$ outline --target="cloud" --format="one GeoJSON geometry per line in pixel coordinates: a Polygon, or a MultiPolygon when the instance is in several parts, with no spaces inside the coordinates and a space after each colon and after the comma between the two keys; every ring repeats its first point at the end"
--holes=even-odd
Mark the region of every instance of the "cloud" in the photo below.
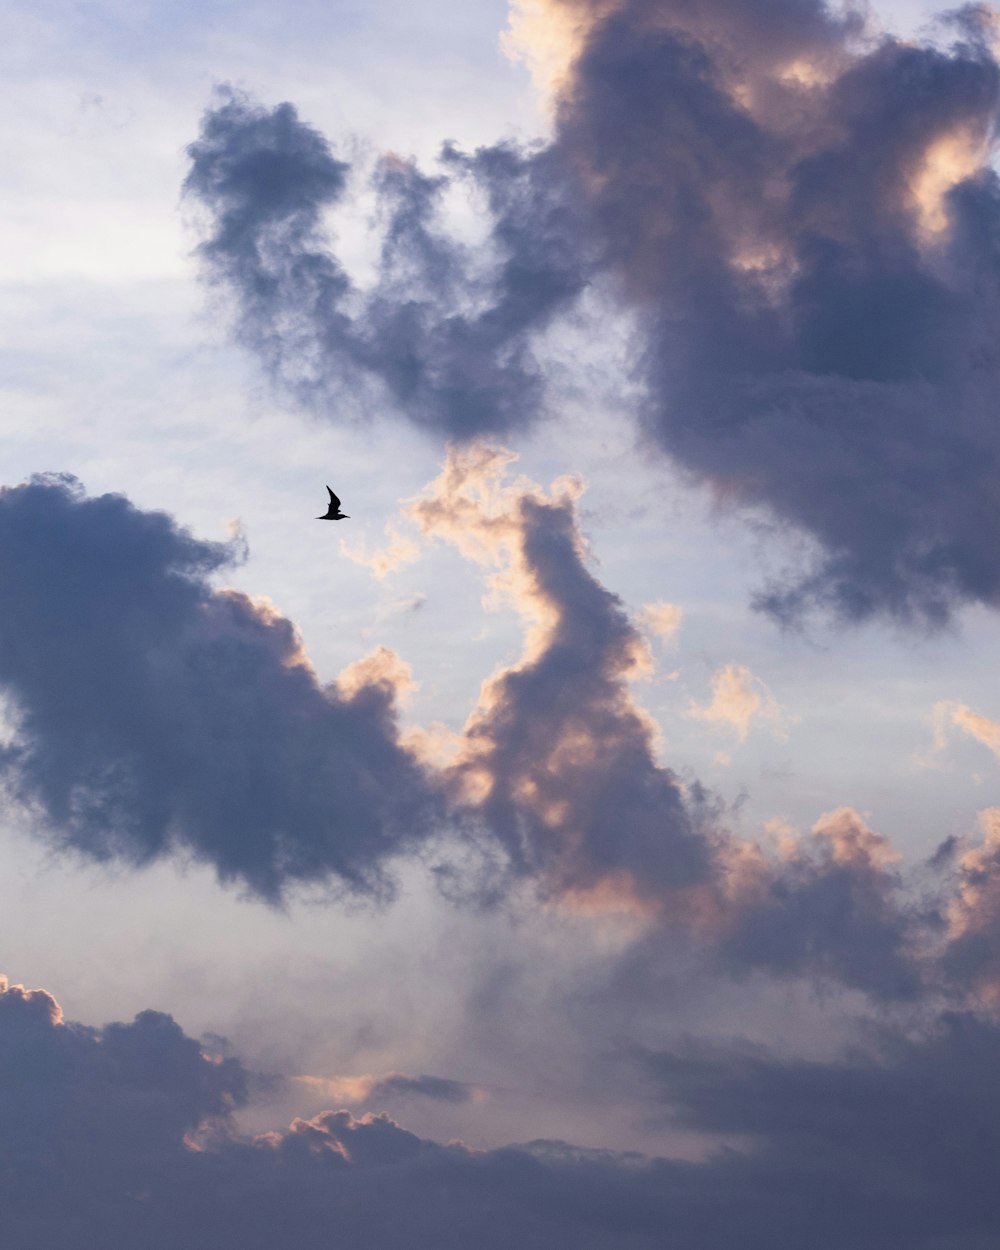
{"type": "Polygon", "coordinates": [[[1000,1212],[986,1177],[996,1129],[996,1091],[990,1075],[1000,1055],[1000,1031],[995,1024],[963,1013],[948,1013],[911,1035],[898,1029],[880,1029],[866,1046],[825,1062],[796,1060],[745,1045],[696,1042],[645,1058],[672,1122],[739,1141],[739,1147],[718,1150],[680,1189],[690,1199],[696,1192],[701,1205],[685,1209],[684,1229],[695,1230],[684,1244],[696,1247],[726,1244],[731,1238],[748,1247],[811,1244],[822,1227],[822,1243],[834,1250],[850,1247],[894,1248],[987,1247],[1000,1229],[1000,1212]],[[954,1142],[962,1142],[962,1167],[956,1167],[954,1142]]]}
{"type": "Polygon", "coordinates": [[[320,684],[293,625],[268,603],[210,586],[208,578],[238,555],[236,545],[201,543],[161,513],[142,513],[121,496],[86,497],[75,480],[49,476],[0,492],[0,593],[10,606],[0,626],[0,682],[10,701],[15,736],[0,758],[3,781],[31,823],[45,828],[56,846],[93,857],[142,864],[167,855],[193,856],[267,900],[279,901],[292,886],[312,883],[383,896],[391,891],[390,860],[420,850],[431,836],[464,829],[497,863],[489,889],[505,889],[504,874],[533,879],[546,894],[598,891],[654,897],[707,879],[713,859],[693,801],[654,756],[655,726],[632,699],[628,679],[649,665],[648,648],[619,602],[590,573],[574,507],[581,484],[563,478],[549,495],[527,482],[501,483],[511,454],[478,445],[451,453],[439,480],[408,511],[426,536],[448,539],[468,558],[493,568],[493,593],[510,595],[530,624],[524,658],[490,679],[449,764],[420,762],[418,734],[399,739],[395,707],[414,685],[406,663],[384,647],[347,667],[333,684],[320,684]]]}
{"type": "Polygon", "coordinates": [[[66,1169],[73,1181],[62,1195],[61,1218],[71,1223],[72,1187],[86,1184],[89,1176],[103,1174],[124,1192],[145,1182],[142,1172],[160,1152],[175,1153],[199,1130],[224,1130],[234,1110],[247,1101],[251,1076],[236,1059],[209,1057],[167,1014],[145,1010],[130,1024],[110,1024],[99,1030],[66,1022],[55,999],[44,990],[28,990],[0,976],[0,1098],[5,1109],[0,1135],[0,1173],[6,1190],[22,1185],[28,1194],[66,1169]]]}
{"type": "Polygon", "coordinates": [[[523,654],[487,679],[467,723],[442,749],[432,731],[398,732],[396,707],[415,685],[407,665],[384,646],[348,666],[332,684],[320,683],[293,625],[268,602],[211,586],[209,579],[242,552],[238,543],[202,543],[161,513],[139,511],[121,496],[88,497],[73,479],[48,476],[0,492],[0,684],[8,700],[12,732],[0,755],[0,777],[24,819],[61,851],[139,865],[167,856],[200,860],[259,897],[277,903],[304,885],[380,899],[392,894],[394,860],[423,858],[448,896],[482,905],[494,903],[522,885],[548,902],[586,914],[616,914],[640,943],[696,942],[722,972],[740,978],[756,970],[777,977],[840,981],[881,1000],[918,997],[938,974],[926,960],[926,919],[912,904],[888,843],[848,808],[820,819],[810,839],[786,840],[777,850],[730,833],[723,806],[694,779],[682,780],[659,760],[658,727],[635,700],[633,678],[651,666],[648,646],[620,599],[594,578],[576,510],[583,483],[562,477],[548,490],[510,474],[512,454],[480,443],[451,449],[439,478],[404,510],[425,539],[447,541],[484,570],[491,596],[511,601],[526,622],[523,654]]]}
{"type": "Polygon", "coordinates": [[[315,1092],[318,1096],[353,1105],[369,1104],[382,1105],[394,1099],[423,1098],[438,1102],[457,1105],[482,1098],[485,1092],[468,1083],[431,1075],[410,1076],[403,1073],[394,1072],[380,1078],[369,1075],[331,1077],[297,1076],[291,1079],[315,1092]]]}
{"type": "Polygon", "coordinates": [[[350,166],[334,156],[324,137],[301,121],[290,103],[268,111],[229,89],[204,116],[199,139],[187,149],[192,164],[184,185],[187,196],[203,210],[205,237],[198,250],[208,281],[234,303],[236,336],[306,405],[324,410],[367,388],[370,400],[384,403],[386,395],[419,426],[461,437],[515,429],[531,421],[542,405],[541,374],[531,348],[532,337],[581,291],[585,281],[579,248],[569,245],[572,200],[556,181],[534,173],[548,155],[527,156],[503,144],[469,157],[446,147],[441,174],[431,178],[393,154],[381,158],[372,181],[385,227],[377,281],[368,292],[356,289],[333,251],[323,215],[347,195],[350,166]],[[493,222],[488,255],[473,256],[440,225],[440,202],[447,187],[471,179],[486,198],[493,222]]]}
{"type": "Polygon", "coordinates": [[[753,844],[744,844],[742,856],[731,852],[735,871],[731,874],[729,895],[719,908],[718,962],[736,975],[762,970],[778,976],[803,976],[814,982],[838,983],[861,989],[878,1001],[920,998],[932,979],[926,959],[924,919],[915,905],[907,902],[898,853],[851,808],[842,808],[821,817],[813,827],[811,839],[782,838],[778,859],[768,858],[753,844]]]}
{"type": "Polygon", "coordinates": [[[482,1092],[467,1083],[430,1075],[410,1076],[400,1073],[392,1073],[375,1084],[370,1095],[371,1099],[376,1101],[394,1097],[417,1097],[450,1104],[461,1104],[476,1098],[482,1092]]]}
{"type": "Polygon", "coordinates": [[[353,562],[369,569],[376,578],[380,581],[397,569],[411,563],[418,558],[420,549],[414,540],[390,525],[386,532],[387,541],[384,547],[371,551],[362,543],[351,543],[345,539],[340,539],[340,553],[353,562]]]}
{"type": "Polygon", "coordinates": [[[494,674],[485,684],[447,775],[453,801],[502,844],[514,873],[534,877],[556,897],[615,894],[622,901],[662,898],[709,879],[713,854],[698,815],[698,795],[687,796],[675,775],[655,760],[655,725],[633,700],[629,679],[650,666],[647,646],[619,600],[591,574],[574,504],[583,486],[576,479],[560,479],[548,493],[524,479],[508,484],[503,479],[513,455],[481,444],[452,450],[440,478],[407,511],[425,536],[444,540],[493,572],[490,581],[494,593],[508,597],[529,624],[525,650],[519,662],[494,674]]]}
{"type": "Polygon", "coordinates": [[[208,215],[201,255],[210,279],[236,301],[238,335],[308,403],[326,405],[341,386],[375,378],[413,422],[461,438],[520,429],[543,412],[542,371],[531,350],[534,334],[568,310],[586,283],[623,302],[638,326],[637,364],[649,396],[638,416],[646,437],[731,505],[764,511],[812,540],[811,562],[764,588],[756,604],[786,622],[816,608],[854,621],[882,613],[908,624],[939,626],[964,602],[1000,603],[1000,535],[993,489],[1000,453],[996,421],[1000,182],[991,167],[1000,95],[992,9],[969,4],[949,15],[937,43],[894,40],[816,0],[749,6],[741,0],[648,4],[638,0],[528,0],[515,6],[506,47],[528,57],[553,93],[553,141],[527,151],[502,143],[466,156],[445,145],[440,173],[430,177],[397,158],[385,158],[375,179],[387,224],[378,282],[370,293],[355,291],[322,231],[322,213],[346,195],[347,167],[286,103],[269,112],[232,93],[207,112],[186,186],[208,215]],[[492,233],[482,249],[449,236],[434,206],[455,179],[466,179],[485,201],[492,233]]]}
{"type": "MultiPolygon", "coordinates": [[[[440,477],[405,510],[426,537],[446,541],[487,570],[491,592],[513,603],[528,625],[523,656],[485,681],[479,700],[442,770],[455,813],[502,847],[514,876],[527,876],[551,899],[585,912],[621,912],[637,921],[637,939],[652,951],[677,940],[695,938],[719,970],[741,978],[752,971],[852,985],[879,999],[917,998],[924,988],[920,918],[908,908],[896,856],[887,840],[848,807],[821,817],[808,840],[789,839],[776,855],[727,831],[718,802],[695,781],[684,784],[657,760],[656,726],[634,699],[631,678],[650,665],[647,647],[620,600],[597,582],[591,571],[575,505],[583,487],[577,479],[559,479],[548,492],[524,478],[509,479],[513,454],[478,443],[451,450],[440,477]]],[[[717,699],[716,713],[740,730],[755,716],[773,720],[779,714],[768,691],[745,670],[731,666],[736,699],[717,699]]]]}
{"type": "MultiPolygon", "coordinates": [[[[147,1010],[130,1023],[96,1029],[65,1022],[52,995],[0,982],[0,1099],[0,1224],[9,1243],[25,1250],[61,1245],[68,1250],[87,1250],[96,1245],[142,1245],[152,1250],[183,1245],[195,1250],[253,1250],[312,1239],[325,1227],[344,1243],[413,1250],[420,1247],[507,1246],[613,1249],[650,1246],[648,1222],[630,1209],[636,1160],[546,1144],[482,1152],[420,1139],[381,1113],[357,1117],[336,1108],[292,1123],[288,1130],[251,1137],[238,1132],[231,1113],[246,1102],[249,1074],[235,1057],[219,1060],[204,1053],[168,1015],[147,1010]]],[[[425,1092],[431,1078],[415,1078],[425,1092]]]]}
{"type": "Polygon", "coordinates": [[[257,1137],[241,1133],[232,1114],[245,1104],[251,1076],[238,1059],[208,1056],[167,1014],[144,1011],[131,1023],[94,1028],[65,1021],[51,995],[0,982],[0,1096],[0,1218],[6,1239],[21,1250],[124,1245],[252,1250],[307,1241],[323,1228],[347,1245],[377,1245],[382,1250],[448,1250],[475,1245],[488,1250],[656,1250],[668,1232],[686,1250],[704,1250],[737,1242],[751,1248],[811,1244],[819,1227],[830,1250],[935,1250],[992,1246],[1000,1230],[1000,1213],[989,1177],[998,1146],[995,1071],[1000,1055],[998,1026],[965,1013],[945,1014],[909,1031],[885,1026],[846,1055],[807,1061],[740,1043],[701,1038],[633,1052],[647,1083],[643,1107],[714,1142],[700,1162],[580,1148],[555,1140],[480,1151],[417,1137],[383,1113],[359,1116],[334,1108],[257,1137]],[[955,1167],[955,1142],[962,1143],[962,1167],[955,1167]]]}
{"type": "Polygon", "coordinates": [[[944,745],[943,730],[944,724],[948,723],[960,729],[984,745],[996,756],[1000,759],[1000,724],[981,714],[975,712],[967,705],[948,703],[941,703],[935,706],[935,722],[936,728],[935,749],[942,750],[944,745]]]}
{"type": "Polygon", "coordinates": [[[994,1006],[1000,1005],[1000,809],[993,808],[980,812],[980,824],[983,836],[979,844],[961,843],[951,848],[951,859],[958,852],[951,893],[942,907],[947,927],[947,943],[940,958],[946,984],[958,991],[963,990],[994,1006]]]}
{"type": "Polygon", "coordinates": [[[1000,563],[992,490],[1000,443],[991,414],[998,367],[986,341],[997,318],[996,247],[1000,186],[990,167],[1000,81],[983,5],[960,10],[953,47],[905,43],[863,31],[858,16],[841,16],[814,0],[751,7],[733,0],[648,5],[629,0],[549,0],[544,9],[586,33],[557,101],[556,168],[574,168],[604,262],[648,334],[644,369],[652,394],[643,419],[650,438],[730,502],[767,508],[817,540],[816,566],[761,595],[760,605],[786,619],[815,604],[854,619],[885,612],[905,621],[940,622],[963,600],[1000,601],[1000,563]]]}
{"type": "Polygon", "coordinates": [[[752,722],[767,723],[778,737],[786,737],[784,726],[788,718],[782,710],[768,687],[745,666],[728,663],[714,673],[712,680],[713,701],[703,707],[692,703],[687,714],[694,718],[704,720],[714,725],[732,730],[741,742],[745,741],[752,722]]]}
{"type": "Polygon", "coordinates": [[[666,602],[655,602],[644,605],[638,617],[638,624],[655,637],[668,641],[675,639],[679,631],[683,616],[683,611],[679,606],[666,602]]]}
{"type": "Polygon", "coordinates": [[[424,771],[397,740],[396,698],[410,684],[406,667],[383,648],[342,675],[340,685],[322,686],[309,665],[295,627],[270,605],[234,591],[213,591],[207,579],[239,556],[239,546],[198,541],[163,513],[139,511],[117,494],[88,499],[74,479],[49,475],[0,492],[0,591],[6,606],[0,626],[0,682],[10,702],[15,737],[0,755],[0,779],[32,823],[47,827],[55,846],[99,859],[145,863],[174,853],[212,864],[220,877],[276,902],[290,885],[311,883],[378,895],[392,889],[386,861],[417,846],[432,830],[436,803],[424,771]]]}

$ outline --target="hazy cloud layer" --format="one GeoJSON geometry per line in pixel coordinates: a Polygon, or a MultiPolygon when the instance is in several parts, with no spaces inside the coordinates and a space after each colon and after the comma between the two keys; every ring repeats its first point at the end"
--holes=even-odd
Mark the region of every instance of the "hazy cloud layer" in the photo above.
{"type": "Polygon", "coordinates": [[[49,476],[0,491],[0,684],[10,701],[16,735],[0,756],[1,778],[32,820],[49,828],[55,844],[99,858],[144,863],[167,854],[192,855],[213,865],[220,876],[275,901],[292,882],[337,885],[367,893],[387,890],[384,862],[427,836],[433,800],[421,769],[397,741],[394,698],[407,675],[389,653],[379,653],[344,675],[342,686],[321,686],[304,655],[294,626],[269,605],[231,591],[214,591],[206,579],[239,556],[239,546],[198,541],[163,513],[141,512],[117,494],[88,499],[73,479],[49,476]]]}
{"type": "Polygon", "coordinates": [[[804,1061],[779,1057],[755,1047],[699,1042],[646,1059],[673,1122],[739,1140],[739,1149],[721,1151],[700,1170],[701,1196],[713,1195],[718,1205],[713,1213],[702,1210],[701,1217],[717,1221],[715,1242],[699,1229],[677,1243],[697,1247],[738,1243],[751,1247],[814,1245],[875,1250],[910,1247],[985,1250],[1000,1232],[1000,1203],[989,1179],[997,1131],[996,1085],[991,1076],[1000,1055],[1000,1030],[970,1014],[944,1014],[912,1035],[888,1028],[876,1034],[869,1046],[832,1061],[804,1061]]]}
{"type": "Polygon", "coordinates": [[[858,16],[838,17],[818,0],[748,3],[743,0],[542,0],[521,6],[520,45],[535,50],[554,89],[552,145],[526,153],[504,143],[464,157],[445,145],[440,174],[431,178],[395,158],[383,161],[377,181],[387,222],[379,282],[366,294],[354,292],[322,233],[322,211],[343,197],[347,168],[287,104],[269,112],[233,95],[209,111],[192,152],[188,191],[209,210],[202,255],[210,277],[236,299],[240,337],[310,402],[348,379],[379,378],[414,421],[459,437],[514,429],[541,411],[541,376],[530,350],[531,335],[567,306],[594,274],[637,316],[642,335],[638,357],[649,395],[640,419],[647,436],[732,503],[763,508],[816,540],[814,563],[760,595],[760,605],[787,620],[816,605],[852,619],[883,612],[904,621],[939,624],[963,601],[1000,602],[1000,546],[994,486],[1000,455],[994,400],[998,382],[1000,185],[990,166],[1000,90],[992,11],[972,4],[951,15],[941,45],[906,43],[870,32],[858,16]],[[450,238],[435,222],[435,198],[457,176],[480,188],[493,226],[488,247],[476,249],[450,238]]]}
{"type": "Polygon", "coordinates": [[[995,1071],[1000,1052],[997,1026],[964,1014],[944,1015],[911,1035],[886,1028],[866,1048],[823,1062],[784,1058],[743,1044],[697,1041],[636,1055],[654,1094],[643,1106],[720,1143],[702,1163],[575,1148],[559,1141],[481,1151],[420,1139],[381,1113],[359,1118],[336,1108],[255,1138],[238,1133],[230,1116],[246,1099],[250,1076],[237,1059],[207,1057],[167,1014],[145,1011],[132,1022],[95,1029],[64,1022],[53,997],[0,981],[0,1097],[0,1231],[18,1250],[88,1250],[99,1244],[251,1250],[312,1240],[324,1228],[340,1243],[394,1250],[527,1247],[531,1250],[654,1250],[664,1245],[703,1250],[736,1243],[754,1249],[814,1243],[818,1228],[829,1250],[988,1250],[1000,1234],[1000,1210],[991,1176],[998,1143],[995,1071]]]}

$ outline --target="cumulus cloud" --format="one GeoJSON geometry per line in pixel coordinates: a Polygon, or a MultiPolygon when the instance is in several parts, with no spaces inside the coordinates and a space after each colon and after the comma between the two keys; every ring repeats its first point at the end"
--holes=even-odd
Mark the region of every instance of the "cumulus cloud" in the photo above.
{"type": "Polygon", "coordinates": [[[947,943],[942,954],[942,966],[946,984],[957,990],[969,992],[994,1006],[1000,1006],[1000,809],[992,808],[980,813],[982,839],[977,843],[964,842],[949,847],[949,859],[957,859],[953,879],[953,888],[943,907],[946,924],[947,943]]]}
{"type": "Polygon", "coordinates": [[[650,665],[647,647],[620,600],[597,581],[590,570],[574,504],[582,486],[576,479],[561,479],[547,492],[527,481],[504,481],[511,454],[476,444],[452,450],[441,477],[407,510],[424,535],[453,543],[464,555],[490,569],[492,590],[510,598],[529,625],[524,656],[485,682],[479,704],[466,725],[447,779],[455,801],[500,840],[516,873],[533,875],[557,896],[618,893],[623,900],[662,897],[708,879],[713,872],[709,835],[699,822],[697,795],[686,795],[676,776],[655,759],[655,725],[634,701],[628,679],[650,665]]]}
{"type": "Polygon", "coordinates": [[[551,160],[546,152],[527,157],[503,145],[469,156],[446,147],[441,173],[432,178],[393,154],[381,158],[372,181],[385,225],[377,283],[367,292],[356,289],[335,254],[322,219],[348,192],[349,165],[334,156],[325,138],[301,121],[290,103],[268,110],[229,90],[205,115],[199,139],[190,146],[186,194],[204,210],[206,236],[198,251],[210,282],[236,303],[236,335],[307,405],[326,410],[350,389],[368,388],[382,403],[386,394],[417,424],[457,437],[514,429],[530,421],[542,404],[541,373],[532,353],[532,339],[584,286],[583,266],[570,224],[572,200],[563,186],[534,168],[551,160]],[[486,198],[493,223],[488,256],[473,256],[440,225],[438,206],[447,187],[471,180],[486,198]]]}
{"type": "Polygon", "coordinates": [[[140,865],[171,853],[192,856],[264,898],[277,902],[290,884],[313,883],[371,894],[389,890],[386,860],[413,847],[431,832],[435,800],[423,770],[398,741],[395,702],[410,680],[404,664],[383,649],[343,674],[339,684],[322,686],[309,665],[294,626],[266,602],[211,587],[208,577],[232,562],[240,548],[197,540],[163,513],[141,512],[117,494],[88,499],[73,478],[46,476],[0,492],[0,593],[6,605],[0,625],[0,684],[9,701],[15,736],[0,754],[0,779],[33,823],[45,826],[58,846],[100,859],[120,858],[140,865]]]}
{"type": "Polygon", "coordinates": [[[766,970],[775,975],[807,976],[811,980],[848,985],[863,990],[877,1000],[916,999],[926,991],[929,972],[926,960],[924,919],[913,902],[907,900],[898,852],[853,809],[841,808],[818,819],[809,839],[782,838],[777,857],[766,857],[759,848],[745,844],[739,857],[731,852],[734,868],[719,916],[719,958],[732,972],[766,970]]]}
{"type": "Polygon", "coordinates": [[[355,292],[321,231],[322,211],[344,197],[348,168],[287,104],[268,112],[233,94],[209,110],[192,153],[187,189],[208,211],[202,258],[213,281],[237,300],[239,336],[310,402],[329,395],[338,380],[378,378],[413,421],[461,437],[519,428],[542,411],[541,370],[530,349],[533,335],[569,306],[589,280],[625,303],[640,328],[639,366],[649,394],[639,419],[648,438],[731,504],[764,509],[814,540],[814,563],[763,590],[757,603],[785,621],[817,606],[853,620],[884,613],[906,622],[940,624],[964,601],[1000,602],[1000,546],[994,492],[1000,446],[993,410],[999,372],[993,343],[1000,314],[997,249],[1000,185],[991,167],[1000,89],[991,9],[970,4],[950,14],[938,41],[902,42],[816,0],[748,4],[743,0],[529,0],[516,6],[507,47],[528,55],[554,94],[551,144],[527,152],[503,143],[466,157],[445,146],[441,172],[432,178],[396,158],[383,162],[377,179],[388,222],[380,276],[372,293],[355,292]],[[458,242],[435,219],[434,205],[446,183],[465,178],[483,194],[493,228],[485,251],[458,242]]]}
{"type": "Polygon", "coordinates": [[[785,727],[788,717],[781,709],[767,685],[743,665],[727,664],[715,672],[712,679],[712,701],[706,705],[692,704],[688,710],[689,716],[732,731],[741,742],[745,741],[752,723],[759,722],[769,725],[776,736],[785,737],[785,727]]]}
{"type": "Polygon", "coordinates": [[[168,1015],[147,1010],[132,1022],[97,1029],[66,1022],[49,992],[25,990],[0,978],[0,1101],[0,1226],[8,1243],[29,1250],[60,1245],[69,1250],[89,1250],[96,1245],[140,1245],[156,1250],[183,1245],[194,1250],[253,1250],[311,1240],[324,1227],[344,1243],[384,1248],[459,1247],[587,1247],[596,1250],[653,1246],[648,1213],[635,1214],[628,1199],[636,1186],[636,1159],[549,1143],[484,1152],[422,1140],[381,1113],[356,1118],[339,1108],[294,1121],[287,1130],[251,1137],[238,1132],[231,1113],[246,1102],[250,1075],[237,1059],[207,1056],[168,1015]]]}
{"type": "Polygon", "coordinates": [[[480,840],[515,878],[528,877],[553,896],[596,890],[654,897],[708,879],[713,857],[692,796],[654,757],[655,726],[632,699],[628,679],[649,664],[648,648],[621,604],[590,572],[574,506],[581,484],[564,478],[547,494],[528,482],[503,483],[510,454],[479,445],[451,453],[440,478],[408,511],[425,535],[445,539],[490,570],[493,592],[510,595],[530,624],[524,658],[487,681],[478,706],[444,767],[421,755],[419,733],[399,739],[395,706],[414,684],[406,663],[384,647],[347,667],[330,685],[320,684],[293,625],[270,604],[210,586],[209,577],[235,559],[235,546],[198,541],[163,514],[140,512],[119,495],[88,499],[74,480],[49,476],[0,492],[0,591],[9,607],[0,626],[0,681],[9,701],[15,733],[0,759],[8,792],[58,846],[98,858],[144,863],[169,854],[192,855],[266,899],[279,901],[291,885],[314,883],[377,894],[389,891],[388,860],[421,848],[431,834],[463,829],[480,840]]]}
{"type": "MultiPolygon", "coordinates": [[[[808,839],[789,837],[776,851],[728,832],[717,803],[697,782],[684,783],[657,759],[656,726],[635,700],[631,679],[650,665],[647,646],[621,601],[594,579],[575,506],[583,487],[577,479],[559,479],[547,492],[531,481],[511,476],[512,453],[477,444],[452,449],[440,478],[405,510],[426,537],[449,542],[485,569],[491,591],[514,604],[527,623],[524,655],[485,681],[478,706],[452,744],[442,775],[455,811],[503,847],[514,875],[526,875],[562,904],[590,911],[623,911],[636,920],[650,950],[683,932],[696,937],[720,970],[741,977],[754,970],[781,977],[804,977],[851,985],[880,1000],[918,997],[923,987],[922,921],[906,901],[905,884],[892,846],[849,808],[821,817],[808,839]]],[[[739,731],[755,716],[779,717],[768,690],[745,670],[734,667],[736,699],[715,710],[739,731]]]]}
{"type": "Polygon", "coordinates": [[[153,1010],[140,1013],[131,1024],[110,1024],[98,1030],[66,1022],[55,999],[46,990],[28,990],[0,976],[0,1099],[4,1108],[0,1133],[0,1172],[8,1198],[3,1205],[8,1219],[11,1192],[21,1185],[29,1196],[45,1188],[45,1180],[68,1171],[72,1182],[60,1196],[58,1218],[71,1224],[73,1189],[100,1175],[120,1193],[139,1192],[147,1179],[142,1172],[159,1153],[181,1152],[198,1131],[224,1130],[234,1110],[247,1101],[251,1077],[237,1059],[209,1056],[167,1015],[153,1010]]]}
{"type": "Polygon", "coordinates": [[[819,555],[812,571],[761,596],[763,606],[786,618],[817,603],[854,619],[885,611],[903,619],[939,621],[961,600],[999,601],[1000,567],[992,489],[1000,446],[991,412],[998,371],[987,341],[997,320],[996,247],[1000,187],[990,167],[1000,83],[985,6],[968,6],[953,17],[958,32],[952,47],[902,42],[864,30],[857,15],[841,16],[817,0],[751,5],[730,0],[649,5],[633,0],[546,0],[556,25],[572,16],[578,47],[557,102],[555,148],[576,171],[606,263],[648,332],[646,431],[672,456],[713,484],[722,498],[767,508],[817,539],[819,555]]]}

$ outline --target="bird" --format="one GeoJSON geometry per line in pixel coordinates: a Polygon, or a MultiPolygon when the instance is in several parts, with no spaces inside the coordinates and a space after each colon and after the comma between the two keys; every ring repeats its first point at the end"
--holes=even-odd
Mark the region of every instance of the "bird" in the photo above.
{"type": "Polygon", "coordinates": [[[333,520],[350,519],[348,515],[341,512],[341,501],[329,486],[326,487],[330,498],[327,513],[315,519],[328,520],[333,520]]]}

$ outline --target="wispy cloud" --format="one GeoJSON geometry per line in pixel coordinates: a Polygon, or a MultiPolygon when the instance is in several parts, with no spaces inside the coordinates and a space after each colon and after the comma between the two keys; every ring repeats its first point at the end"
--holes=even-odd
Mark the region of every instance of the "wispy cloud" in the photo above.
{"type": "Polygon", "coordinates": [[[782,710],[767,685],[743,665],[727,664],[715,672],[712,679],[712,700],[706,705],[691,704],[686,715],[703,720],[717,727],[734,732],[740,742],[745,741],[751,726],[759,723],[768,726],[777,737],[787,737],[787,726],[791,717],[782,710]]]}
{"type": "Polygon", "coordinates": [[[376,285],[369,292],[356,290],[332,249],[322,215],[347,195],[350,170],[318,132],[301,121],[291,103],[267,110],[234,91],[226,91],[205,115],[199,139],[190,146],[186,193],[205,210],[206,236],[198,250],[210,283],[234,298],[238,339],[259,354],[269,370],[307,405],[327,409],[332,401],[366,393],[382,404],[388,397],[422,427],[460,437],[511,430],[530,422],[544,402],[541,373],[532,353],[532,337],[583,290],[585,275],[579,249],[566,244],[573,210],[569,189],[535,174],[535,163],[548,163],[544,152],[531,158],[503,145],[468,156],[446,146],[441,173],[429,177],[398,156],[386,155],[372,179],[385,227],[376,285]],[[475,257],[440,224],[439,203],[447,186],[471,179],[485,192],[494,222],[489,254],[475,257]]]}

